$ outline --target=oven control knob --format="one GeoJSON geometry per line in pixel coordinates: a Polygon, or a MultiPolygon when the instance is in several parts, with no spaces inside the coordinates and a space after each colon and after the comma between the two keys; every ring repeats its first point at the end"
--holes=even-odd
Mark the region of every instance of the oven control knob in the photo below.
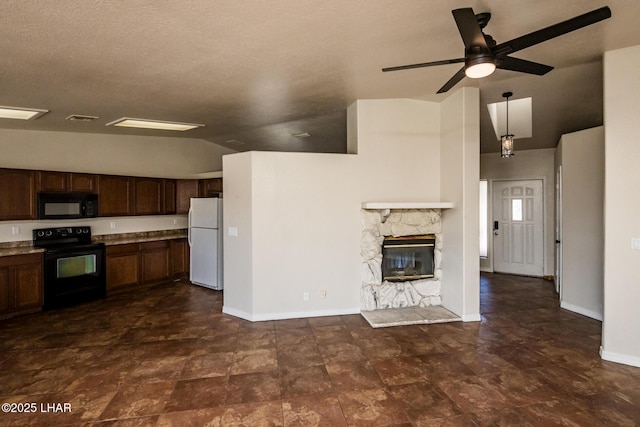
{"type": "Polygon", "coordinates": [[[38,231],[37,233],[37,237],[43,237],[45,233],[43,232],[45,231],[38,231]]]}
{"type": "Polygon", "coordinates": [[[46,236],[48,237],[52,236],[53,232],[51,230],[47,230],[45,233],[46,236]]]}

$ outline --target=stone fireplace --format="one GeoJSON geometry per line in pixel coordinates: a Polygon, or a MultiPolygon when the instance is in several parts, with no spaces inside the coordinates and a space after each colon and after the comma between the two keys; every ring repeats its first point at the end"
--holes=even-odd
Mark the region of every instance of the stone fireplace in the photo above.
{"type": "Polygon", "coordinates": [[[441,209],[368,209],[361,209],[361,214],[363,227],[361,245],[362,269],[361,309],[366,311],[390,308],[417,307],[424,307],[441,304],[440,290],[442,238],[441,233],[441,209]],[[428,235],[433,236],[433,266],[432,277],[400,281],[385,279],[382,274],[383,254],[383,245],[386,236],[410,240],[412,236],[423,236],[428,235]]]}

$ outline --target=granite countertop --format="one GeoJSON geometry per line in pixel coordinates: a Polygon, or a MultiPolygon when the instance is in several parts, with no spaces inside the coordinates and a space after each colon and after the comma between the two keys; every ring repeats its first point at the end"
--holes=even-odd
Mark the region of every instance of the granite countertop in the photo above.
{"type": "MultiPolygon", "coordinates": [[[[178,239],[187,237],[187,229],[178,229],[174,230],[168,230],[128,233],[105,235],[95,235],[92,239],[93,242],[103,242],[106,246],[114,245],[166,240],[178,239]]],[[[44,249],[32,246],[32,241],[26,241],[4,242],[0,243],[0,257],[16,255],[21,255],[44,252],[44,249]]]]}
{"type": "Polygon", "coordinates": [[[174,230],[168,230],[117,234],[103,235],[99,235],[93,236],[93,242],[103,242],[106,246],[115,245],[137,243],[141,243],[153,241],[170,240],[183,238],[187,238],[187,229],[178,229],[174,230]]]}
{"type": "Polygon", "coordinates": [[[32,246],[32,241],[16,241],[14,242],[6,242],[0,243],[0,257],[18,255],[22,255],[34,253],[40,253],[44,252],[44,249],[35,247],[32,246]]]}

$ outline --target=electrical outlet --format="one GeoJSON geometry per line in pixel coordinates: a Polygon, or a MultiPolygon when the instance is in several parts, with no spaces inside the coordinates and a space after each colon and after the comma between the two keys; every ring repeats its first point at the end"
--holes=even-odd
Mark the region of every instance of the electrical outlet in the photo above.
{"type": "Polygon", "coordinates": [[[640,238],[636,237],[631,239],[631,249],[634,250],[640,250],[640,238]]]}
{"type": "Polygon", "coordinates": [[[16,226],[12,226],[11,229],[12,235],[19,235],[20,233],[20,227],[16,226]]]}
{"type": "Polygon", "coordinates": [[[308,292],[304,292],[303,295],[303,301],[309,301],[309,294],[308,292]]]}
{"type": "Polygon", "coordinates": [[[112,230],[116,229],[116,223],[117,222],[113,221],[111,222],[110,223],[110,229],[112,230]]]}
{"type": "Polygon", "coordinates": [[[230,236],[237,237],[238,235],[238,231],[237,227],[228,227],[228,235],[230,236]]]}
{"type": "Polygon", "coordinates": [[[327,295],[327,291],[326,290],[322,290],[320,294],[322,299],[326,299],[327,295]]]}

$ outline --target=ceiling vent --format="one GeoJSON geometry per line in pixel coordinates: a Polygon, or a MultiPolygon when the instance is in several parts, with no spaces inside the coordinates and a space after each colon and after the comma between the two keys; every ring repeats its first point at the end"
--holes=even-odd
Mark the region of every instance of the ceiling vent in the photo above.
{"type": "Polygon", "coordinates": [[[65,118],[65,120],[74,121],[78,121],[87,122],[95,120],[100,118],[96,116],[82,115],[73,114],[65,118]]]}

